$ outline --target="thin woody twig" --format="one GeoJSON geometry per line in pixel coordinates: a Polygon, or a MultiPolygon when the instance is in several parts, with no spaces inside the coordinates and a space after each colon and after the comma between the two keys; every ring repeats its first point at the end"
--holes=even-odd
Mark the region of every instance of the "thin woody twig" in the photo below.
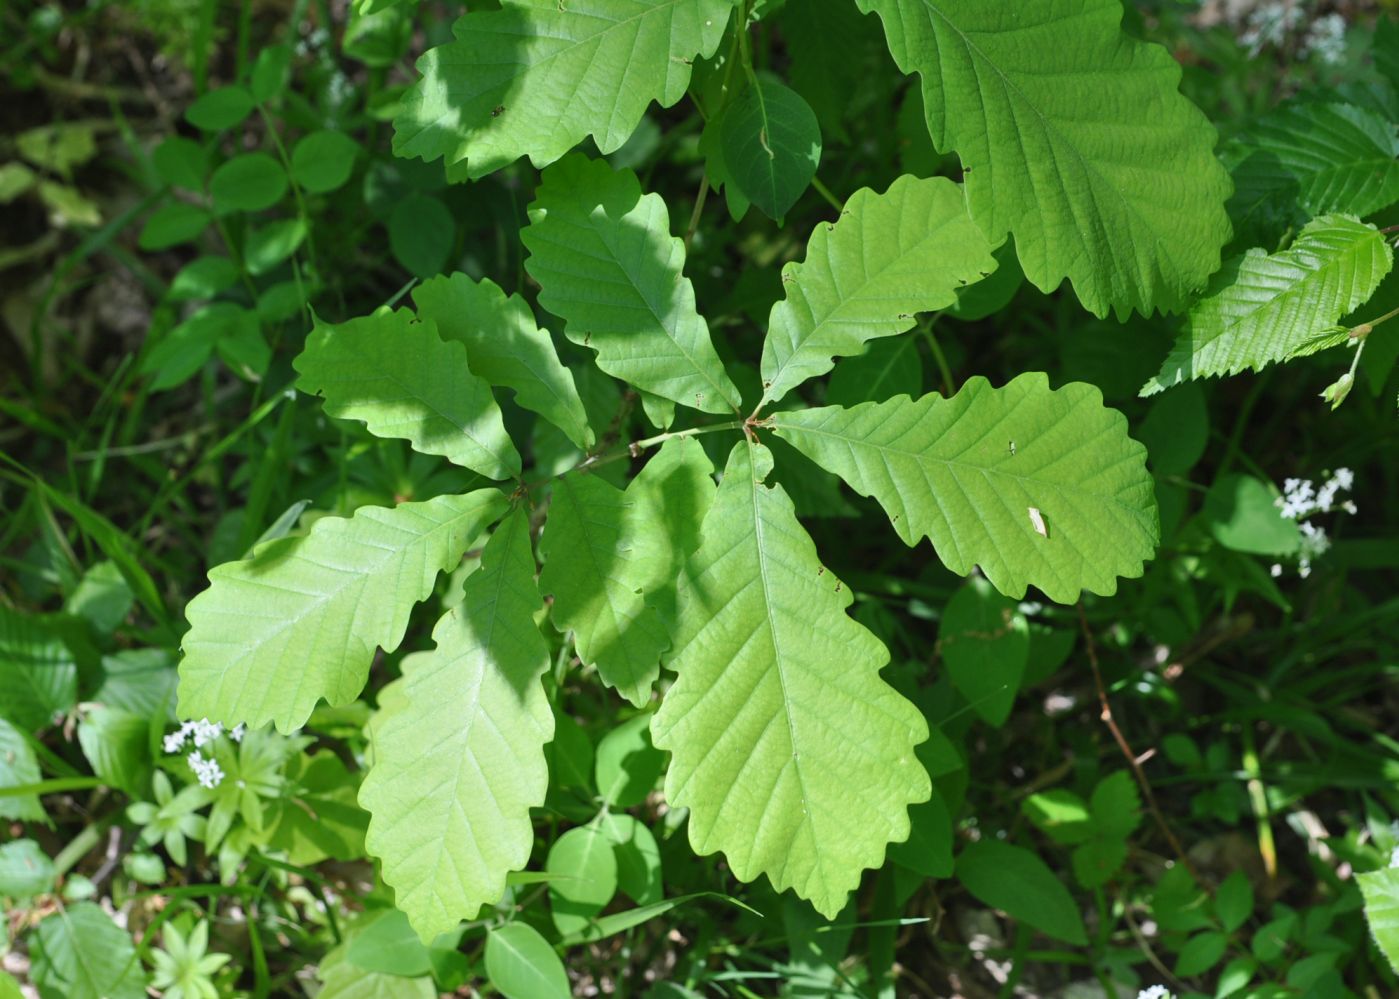
{"type": "Polygon", "coordinates": [[[1133,773],[1156,824],[1180,861],[1194,878],[1196,874],[1181,844],[1167,824],[1155,798],[1154,793],[1137,756],[1116,723],[1102,677],[1095,645],[1081,600],[1078,605],[1081,629],[1085,639],[1087,651],[1101,708],[1100,716],[1109,729],[1133,773]]]}

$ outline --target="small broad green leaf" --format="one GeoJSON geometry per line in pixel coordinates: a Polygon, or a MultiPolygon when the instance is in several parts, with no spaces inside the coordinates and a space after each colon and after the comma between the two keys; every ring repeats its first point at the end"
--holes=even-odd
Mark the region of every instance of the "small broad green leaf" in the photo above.
{"type": "Polygon", "coordinates": [[[1101,780],[1093,791],[1089,804],[1095,829],[1099,834],[1112,838],[1125,838],[1137,829],[1141,821],[1141,802],[1137,785],[1128,771],[1117,771],[1101,780]]]}
{"type": "Polygon", "coordinates": [[[201,130],[212,132],[225,130],[238,124],[250,114],[255,104],[252,94],[242,86],[231,86],[210,91],[195,100],[185,111],[185,119],[201,130]]]}
{"type": "Polygon", "coordinates": [[[0,604],[0,675],[5,679],[0,684],[0,716],[25,730],[36,730],[54,723],[55,719],[71,708],[77,700],[78,666],[74,655],[58,629],[42,618],[24,614],[0,604]]]}
{"type": "Polygon", "coordinates": [[[525,0],[507,0],[498,10],[472,11],[454,24],[455,40],[430,50],[416,63],[422,78],[406,95],[395,122],[394,151],[399,157],[444,158],[448,165],[464,160],[469,178],[482,177],[527,154],[537,168],[553,163],[590,134],[603,154],[614,152],[629,138],[652,99],[665,108],[677,103],[688,88],[695,56],[710,57],[722,38],[733,0],[525,0]]]}
{"type": "Polygon", "coordinates": [[[31,897],[54,890],[55,870],[53,862],[32,839],[17,839],[0,845],[0,897],[6,897],[23,902],[31,897]]]}
{"type": "Polygon", "coordinates": [[[565,936],[584,930],[611,900],[618,889],[618,869],[613,839],[599,823],[567,830],[554,843],[547,854],[546,867],[551,873],[565,876],[550,881],[548,889],[552,919],[559,932],[565,936]]]}
{"type": "Polygon", "coordinates": [[[158,176],[168,184],[191,191],[201,191],[209,168],[209,157],[206,149],[194,140],[178,136],[171,136],[163,141],[152,153],[152,164],[158,176]]]}
{"type": "Polygon", "coordinates": [[[649,728],[650,714],[641,714],[609,731],[598,744],[595,760],[597,788],[605,803],[615,809],[631,808],[643,802],[656,783],[665,765],[665,756],[652,745],[649,728]]]}
{"type": "Polygon", "coordinates": [[[967,575],[976,564],[999,591],[1018,599],[1032,583],[1054,601],[1072,604],[1083,590],[1110,596],[1117,590],[1117,577],[1140,577],[1144,561],[1152,556],[1159,536],[1153,482],[1145,467],[1145,449],[1130,438],[1122,414],[1104,407],[1098,388],[1077,382],[1052,391],[1044,374],[1030,371],[997,390],[979,376],[969,380],[951,400],[933,394],[914,401],[900,396],[883,403],[782,412],[770,418],[777,433],[861,494],[878,499],[899,535],[909,546],[928,535],[940,559],[955,573],[967,575]]]}
{"type": "Polygon", "coordinates": [[[1066,789],[1055,789],[1030,795],[1022,804],[1021,811],[1037,827],[1056,843],[1067,845],[1082,843],[1093,835],[1093,822],[1087,805],[1080,796],[1066,789]]]}
{"type": "Polygon", "coordinates": [[[1079,946],[1087,946],[1088,941],[1080,912],[1063,882],[1033,853],[1023,848],[993,840],[983,839],[966,847],[956,860],[956,877],[970,893],[986,905],[1005,911],[1010,916],[1039,930],[1048,936],[1079,946]]]}
{"type": "MultiPolygon", "coordinates": [[[[41,778],[38,762],[33,749],[20,730],[0,716],[0,789],[37,783],[41,778]]],[[[45,818],[45,812],[38,796],[31,794],[0,794],[0,817],[24,821],[40,821],[45,818]]]]}
{"type": "Polygon", "coordinates": [[[1178,953],[1174,971],[1178,977],[1187,978],[1205,973],[1219,963],[1227,952],[1229,940],[1226,934],[1211,930],[1196,934],[1187,940],[1178,953]]]}
{"type": "Polygon", "coordinates": [[[464,600],[433,629],[434,651],[404,658],[403,679],[386,688],[370,730],[375,759],[358,797],[372,815],[367,837],[368,850],[383,861],[383,879],[395,888],[396,903],[425,941],[469,918],[504,894],[507,872],[525,867],[534,841],[528,809],[543,805],[548,778],[543,745],[553,737],[553,715],[539,680],[549,665],[549,651],[533,619],[543,605],[535,584],[527,512],[519,509],[497,529],[483,551],[481,566],[466,579],[464,600]]]}
{"type": "Polygon", "coordinates": [[[309,134],[298,140],[291,153],[291,176],[300,187],[312,193],[326,193],[337,189],[347,182],[353,170],[360,148],[356,142],[344,133],[327,130],[320,130],[309,134]]]}
{"type": "Polygon", "coordinates": [[[660,656],[671,640],[659,613],[647,605],[641,587],[641,567],[631,564],[641,556],[630,527],[636,523],[633,499],[594,474],[569,474],[556,482],[540,547],[545,564],[539,583],[541,591],[554,597],[550,616],[560,631],[573,630],[577,653],[583,663],[596,666],[602,680],[638,707],[646,703],[659,670],[660,656]]]}
{"type": "Polygon", "coordinates": [[[761,78],[742,92],[735,103],[724,112],[720,133],[727,178],[736,184],[748,200],[771,218],[782,219],[810,184],[819,164],[822,148],[820,127],[815,114],[803,98],[793,90],[770,79],[761,78]]]}
{"type": "Polygon", "coordinates": [[[274,44],[263,48],[258,54],[251,71],[249,91],[256,102],[265,103],[281,95],[287,83],[292,55],[292,50],[287,44],[274,44]]]}
{"type": "Polygon", "coordinates": [[[761,364],[765,401],[781,400],[794,386],[831,369],[833,358],[860,354],[869,340],[897,334],[913,327],[918,312],[947,307],[955,302],[957,290],[995,270],[990,245],[969,216],[962,188],[945,178],[920,179],[904,175],[881,194],[862,188],[849,199],[839,221],[818,224],[808,243],[805,261],[786,264],[782,273],[785,297],[773,306],[761,364]]]}
{"type": "Polygon", "coordinates": [[[1185,326],[1159,372],[1140,391],[1148,396],[1190,379],[1234,374],[1286,359],[1296,347],[1332,327],[1369,298],[1392,267],[1393,252],[1383,235],[1373,226],[1346,215],[1326,215],[1310,221],[1287,250],[1270,255],[1257,248],[1231,260],[1214,276],[1204,297],[1192,307],[1185,326]]]}
{"type": "Polygon", "coordinates": [[[181,201],[171,201],[163,205],[148,217],[138,237],[138,245],[142,250],[153,251],[165,249],[195,239],[212,221],[211,215],[204,208],[181,201]]]}
{"type": "Polygon", "coordinates": [[[944,315],[965,322],[977,321],[998,313],[1009,304],[1026,279],[1015,251],[1014,240],[1007,240],[992,254],[997,267],[988,277],[958,290],[956,303],[945,311],[944,315]]]}
{"type": "Polygon", "coordinates": [[[181,716],[257,727],[273,721],[283,732],[302,726],[321,697],[334,707],[350,703],[362,690],[376,646],[392,651],[402,639],[412,606],[428,595],[439,573],[457,562],[469,543],[505,510],[506,498],[493,489],[487,489],[390,508],[361,507],[352,518],[322,517],[305,537],[285,538],[257,548],[251,558],[218,566],[209,572],[210,587],[191,601],[185,612],[191,626],[183,640],[184,657],[180,665],[179,706],[181,716]]]}
{"type": "Polygon", "coordinates": [[[446,266],[455,240],[456,222],[449,207],[438,198],[423,193],[414,193],[395,204],[388,220],[389,246],[393,257],[411,274],[424,279],[438,275],[446,266]]]}
{"type": "Polygon", "coordinates": [[[95,775],[111,786],[121,789],[134,799],[140,799],[146,792],[153,765],[150,750],[150,724],[147,718],[113,707],[95,705],[78,726],[78,741],[95,775]]]}
{"type": "Polygon", "coordinates": [[[283,807],[269,843],[272,849],[285,850],[288,861],[299,866],[311,866],[329,858],[349,862],[364,857],[368,813],[356,803],[359,776],[349,771],[341,759],[328,749],[309,756],[302,754],[287,765],[285,775],[291,790],[291,807],[283,807]]]}
{"type": "Polygon", "coordinates": [[[1301,535],[1295,522],[1283,517],[1273,491],[1259,479],[1249,475],[1231,474],[1217,480],[1206,495],[1202,514],[1207,528],[1219,543],[1230,549],[1251,554],[1282,556],[1297,552],[1301,543],[1301,535]]]}
{"type": "Polygon", "coordinates": [[[287,174],[280,163],[267,153],[253,152],[238,155],[227,161],[214,171],[208,187],[219,212],[240,211],[259,211],[272,206],[285,194],[288,186],[287,174]]]}
{"type": "Polygon", "coordinates": [[[909,807],[911,831],[906,841],[889,845],[888,859],[903,868],[927,877],[944,878],[951,876],[953,869],[953,824],[944,798],[935,790],[930,800],[909,807]]]}
{"type": "Polygon", "coordinates": [[[42,994],[62,996],[66,999],[142,999],[145,995],[145,976],[130,935],[116,925],[100,907],[91,902],[80,902],[59,910],[41,921],[31,944],[32,977],[42,994]]]}
{"type": "Polygon", "coordinates": [[[1357,875],[1357,880],[1362,892],[1366,917],[1371,933],[1380,949],[1388,959],[1392,967],[1399,971],[1399,868],[1390,867],[1379,871],[1357,875]]]}
{"type": "Polygon", "coordinates": [[[223,256],[201,256],[183,267],[174,277],[167,292],[167,297],[174,301],[209,299],[237,283],[239,271],[230,258],[223,256]]]}
{"type": "Polygon", "coordinates": [[[1199,384],[1186,384],[1171,392],[1163,394],[1153,402],[1144,420],[1132,435],[1146,446],[1149,464],[1156,473],[1163,475],[1183,475],[1193,467],[1204,454],[1209,439],[1209,413],[1203,389],[1199,384]]]}
{"type": "Polygon", "coordinates": [[[1138,41],[1122,33],[1120,0],[1088,0],[1067,6],[1057,0],[1017,0],[1012,4],[967,0],[857,0],[860,10],[880,16],[893,60],[904,73],[920,73],[927,124],[938,151],[956,151],[963,162],[970,212],[994,242],[1010,230],[1027,278],[1043,291],[1053,290],[1067,276],[1084,306],[1096,315],[1179,308],[1217,268],[1231,226],[1223,207],[1230,190],[1229,177],[1214,156],[1215,132],[1203,114],[1177,91],[1181,70],[1165,49],[1138,41]]]}
{"type": "Polygon", "coordinates": [[[771,454],[761,445],[740,441],[733,450],[715,500],[703,524],[701,547],[686,561],[679,583],[674,644],[666,663],[677,675],[651,725],[655,745],[672,753],[664,790],[671,808],[689,807],[689,841],[700,856],[722,850],[735,874],[745,882],[765,873],[779,891],[790,887],[830,918],[840,911],[863,870],[883,862],[887,844],[909,837],[908,806],[928,799],[932,787],[912,748],[929,736],[922,714],[877,675],[889,655],[879,640],[845,613],[852,601],[851,592],[823,568],[782,487],[762,484],[772,467],[771,454]]]}
{"type": "Polygon", "coordinates": [[[650,905],[661,901],[663,894],[662,865],[659,847],[649,827],[628,814],[606,813],[600,820],[601,826],[613,844],[616,861],[618,888],[640,906],[650,905]]]}
{"type": "Polygon", "coordinates": [[[570,999],[572,994],[564,967],[557,954],[540,933],[526,923],[514,922],[488,932],[485,950],[485,970],[491,984],[508,999],[570,999]]]}
{"type": "Polygon", "coordinates": [[[1254,891],[1247,874],[1241,870],[1235,870],[1226,878],[1217,891],[1214,902],[1216,915],[1226,932],[1232,933],[1244,925],[1253,913],[1254,905],[1254,891]]]}
{"type": "Polygon", "coordinates": [[[604,371],[656,396],[713,414],[736,412],[741,400],[711,342],[707,324],[696,311],[693,287],[683,273],[685,253],[681,240],[670,235],[668,209],[658,194],[642,195],[639,183],[631,171],[614,172],[608,164],[576,155],[544,171],[521,238],[531,253],[525,267],[541,286],[540,303],[566,321],[565,332],[569,340],[597,351],[597,365],[604,371]]]}
{"type": "Polygon", "coordinates": [[[948,601],[939,624],[938,649],[953,684],[977,714],[994,727],[1002,725],[1008,718],[1028,660],[1030,641],[1027,621],[1017,608],[1016,602],[996,592],[986,580],[973,578],[948,601]]]}
{"type": "Polygon", "coordinates": [[[352,964],[367,971],[406,977],[417,977],[431,974],[432,967],[428,949],[410,923],[406,915],[399,909],[383,909],[368,914],[356,923],[357,932],[347,941],[346,959],[352,964]]]}
{"type": "Polygon", "coordinates": [[[301,376],[297,387],[324,398],[326,411],[337,418],[361,420],[375,436],[408,439],[418,451],[446,456],[450,461],[497,480],[519,476],[521,460],[508,435],[488,384],[469,371],[466,351],[459,343],[442,341],[433,321],[418,322],[409,310],[382,311],[335,326],[317,323],[294,365],[301,376]]]}
{"type": "Polygon", "coordinates": [[[250,274],[259,275],[269,271],[287,259],[300,247],[306,236],[305,225],[299,218],[280,220],[254,230],[249,233],[244,249],[244,262],[250,274]]]}
{"type": "Polygon", "coordinates": [[[539,328],[527,303],[517,294],[508,296],[488,278],[477,281],[462,273],[433,278],[414,289],[413,298],[420,319],[435,322],[441,338],[462,343],[467,348],[467,363],[472,373],[496,386],[513,389],[517,403],[551,421],[582,451],[592,446],[595,439],[571,371],[560,362],[549,332],[539,328]]]}
{"type": "Polygon", "coordinates": [[[1120,838],[1097,836],[1075,848],[1070,858],[1076,879],[1084,888],[1095,889],[1107,884],[1121,869],[1126,860],[1128,853],[1126,841],[1120,838]]]}

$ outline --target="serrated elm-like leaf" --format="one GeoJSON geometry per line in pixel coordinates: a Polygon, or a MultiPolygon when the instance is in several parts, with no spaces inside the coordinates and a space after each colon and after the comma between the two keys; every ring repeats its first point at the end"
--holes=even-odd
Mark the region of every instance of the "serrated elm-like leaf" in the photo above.
{"type": "Polygon", "coordinates": [[[1142,388],[1141,395],[1151,395],[1190,379],[1233,374],[1285,360],[1369,299],[1393,265],[1393,251],[1379,230],[1350,216],[1328,214],[1310,222],[1288,249],[1271,255],[1257,248],[1229,261],[1211,283],[1208,293],[1190,310],[1187,321],[1158,374],[1142,388]]]}

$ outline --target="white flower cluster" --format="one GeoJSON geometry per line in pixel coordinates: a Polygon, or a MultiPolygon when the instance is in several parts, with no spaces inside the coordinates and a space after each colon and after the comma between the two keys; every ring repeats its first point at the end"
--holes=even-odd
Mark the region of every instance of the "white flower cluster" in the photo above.
{"type": "MultiPolygon", "coordinates": [[[[180,753],[188,742],[193,742],[194,750],[187,755],[186,759],[199,783],[210,790],[221,782],[225,775],[217,761],[211,756],[207,758],[199,751],[225,733],[223,724],[205,719],[184,722],[178,730],[165,736],[163,742],[164,751],[168,754],[180,753]]],[[[226,733],[233,742],[241,742],[246,732],[245,724],[240,723],[226,733]]]]}
{"type": "Polygon", "coordinates": [[[1157,984],[1149,987],[1140,991],[1136,999],[1171,999],[1171,994],[1165,986],[1157,984]]]}
{"type": "MultiPolygon", "coordinates": [[[[1297,522],[1301,535],[1301,544],[1298,554],[1298,573],[1303,578],[1309,576],[1313,562],[1331,547],[1331,542],[1324,529],[1303,519],[1319,513],[1329,513],[1337,509],[1354,515],[1357,511],[1355,503],[1348,499],[1338,504],[1338,494],[1351,491],[1354,481],[1353,471],[1348,468],[1337,468],[1319,488],[1309,479],[1289,478],[1284,481],[1283,495],[1275,501],[1283,517],[1297,522]]],[[[1273,564],[1271,572],[1274,577],[1281,576],[1282,564],[1273,564]]]]}
{"type": "Polygon", "coordinates": [[[1265,47],[1280,45],[1301,22],[1304,16],[1300,6],[1293,0],[1272,0],[1272,2],[1262,3],[1249,14],[1244,32],[1239,36],[1239,43],[1248,49],[1250,57],[1257,56],[1265,47]]]}
{"type": "Polygon", "coordinates": [[[224,774],[217,761],[211,757],[206,759],[196,750],[188,755],[187,760],[199,783],[206,788],[213,789],[222,781],[224,774]]]}
{"type": "Polygon", "coordinates": [[[1344,61],[1346,50],[1345,38],[1346,24],[1345,18],[1340,14],[1334,12],[1315,19],[1311,24],[1302,44],[1302,53],[1304,57],[1313,57],[1327,65],[1336,65],[1344,61]]]}

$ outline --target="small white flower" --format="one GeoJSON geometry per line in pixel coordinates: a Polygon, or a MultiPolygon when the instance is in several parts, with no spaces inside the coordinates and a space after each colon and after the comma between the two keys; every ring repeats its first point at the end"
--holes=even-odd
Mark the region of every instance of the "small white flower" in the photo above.
{"type": "Polygon", "coordinates": [[[238,723],[229,733],[229,737],[235,742],[241,742],[246,731],[246,725],[243,723],[238,723]]]}
{"type": "Polygon", "coordinates": [[[1279,563],[1274,563],[1270,568],[1270,574],[1273,578],[1277,578],[1281,576],[1283,569],[1282,565],[1279,563]]]}
{"type": "Polygon", "coordinates": [[[206,760],[197,750],[188,755],[187,760],[199,783],[206,788],[213,789],[222,781],[224,774],[217,761],[211,758],[206,760]]]}
{"type": "Polygon", "coordinates": [[[1171,999],[1171,994],[1165,986],[1157,984],[1149,987],[1140,991],[1138,995],[1137,999],[1171,999]]]}
{"type": "Polygon", "coordinates": [[[165,754],[174,754],[180,752],[185,743],[186,735],[185,731],[182,729],[166,735],[163,741],[163,746],[165,754]]]}
{"type": "Polygon", "coordinates": [[[202,748],[223,733],[222,723],[212,722],[205,718],[191,724],[193,739],[196,747],[202,748]]]}
{"type": "Polygon", "coordinates": [[[1399,847],[1395,847],[1391,852],[1389,867],[1392,868],[1399,868],[1399,847]]]}

